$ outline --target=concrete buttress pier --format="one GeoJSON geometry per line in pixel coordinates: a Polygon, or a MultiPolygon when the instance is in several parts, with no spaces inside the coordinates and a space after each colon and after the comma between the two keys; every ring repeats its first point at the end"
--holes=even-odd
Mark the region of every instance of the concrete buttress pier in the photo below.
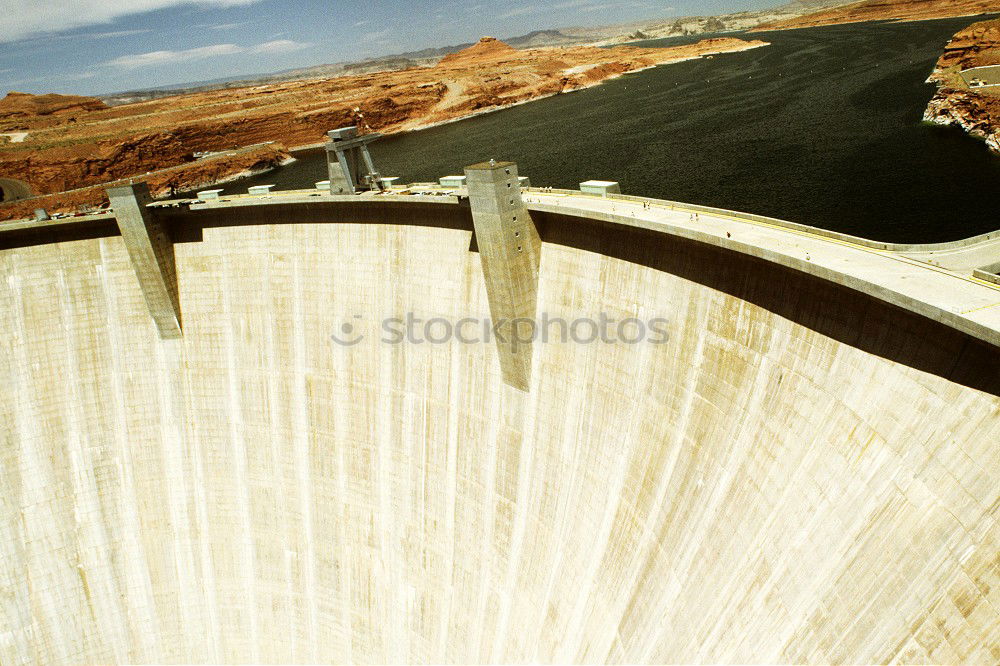
{"type": "Polygon", "coordinates": [[[529,391],[538,288],[541,242],[535,225],[522,199],[517,168],[512,162],[491,162],[465,167],[465,173],[474,227],[487,289],[491,316],[500,334],[496,340],[503,380],[509,385],[523,391],[529,391]]]}
{"type": "Polygon", "coordinates": [[[161,225],[154,220],[147,205],[152,199],[145,182],[106,189],[110,203],[149,310],[157,326],[161,339],[175,339],[182,337],[180,308],[173,243],[161,225]]]}

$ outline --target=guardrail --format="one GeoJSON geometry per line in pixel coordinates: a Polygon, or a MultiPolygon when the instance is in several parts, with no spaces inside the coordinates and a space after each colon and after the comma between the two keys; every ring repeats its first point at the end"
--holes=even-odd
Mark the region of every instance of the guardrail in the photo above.
{"type": "Polygon", "coordinates": [[[1000,286],[1000,275],[992,273],[979,269],[973,269],[973,277],[1000,286]]]}
{"type": "MultiPolygon", "coordinates": [[[[559,188],[532,187],[523,189],[528,193],[552,194],[645,204],[653,207],[701,213],[776,227],[871,249],[903,253],[954,250],[1000,238],[1000,229],[964,239],[941,243],[919,244],[904,244],[878,241],[771,217],[691,203],[622,194],[595,194],[559,188]]],[[[391,196],[404,196],[427,193],[447,193],[453,196],[461,196],[464,192],[463,188],[443,188],[437,183],[413,183],[381,194],[391,196]]],[[[271,191],[266,195],[253,195],[245,193],[222,195],[223,199],[235,202],[291,197],[322,196],[322,192],[313,189],[271,191]]],[[[0,231],[22,227],[38,227],[43,225],[33,220],[0,221],[0,231]]],[[[149,205],[155,207],[202,203],[195,198],[158,200],[149,205]]],[[[101,211],[96,216],[113,215],[113,211],[101,211]]],[[[78,220],[82,222],[87,218],[66,218],[63,222],[78,220]]]]}

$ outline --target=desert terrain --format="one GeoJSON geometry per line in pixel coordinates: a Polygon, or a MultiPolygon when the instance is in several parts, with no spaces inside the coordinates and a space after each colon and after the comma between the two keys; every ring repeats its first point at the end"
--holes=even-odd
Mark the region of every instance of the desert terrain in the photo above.
{"type": "Polygon", "coordinates": [[[929,104],[924,117],[926,121],[943,125],[958,125],[972,136],[983,139],[992,152],[1000,153],[1000,86],[970,87],[959,72],[975,67],[1000,65],[1000,19],[976,23],[958,32],[946,47],[929,80],[938,83],[938,91],[929,104]]]}
{"type": "Polygon", "coordinates": [[[852,3],[800,16],[759,24],[749,32],[790,29],[881,20],[899,20],[910,21],[984,14],[1000,11],[1000,3],[996,0],[864,0],[860,2],[852,3]]]}
{"type": "MultiPolygon", "coordinates": [[[[331,78],[291,81],[187,94],[110,107],[96,99],[48,96],[43,100],[16,93],[0,101],[0,132],[9,138],[0,148],[0,177],[24,181],[34,194],[50,194],[136,177],[170,168],[170,175],[150,181],[156,195],[206,185],[201,155],[267,143],[275,164],[288,157],[284,150],[321,144],[328,129],[355,124],[364,131],[401,132],[450,121],[539,98],[591,86],[629,72],[677,61],[764,46],[766,42],[726,38],[707,39],[695,44],[666,48],[600,48],[584,46],[517,50],[489,36],[465,50],[445,56],[435,66],[331,78]]],[[[245,172],[250,166],[245,161],[233,162],[230,174],[221,163],[211,170],[220,181],[245,172]]],[[[72,200],[51,196],[47,202],[52,210],[72,210],[81,203],[79,194],[72,200]]],[[[0,205],[0,218],[22,217],[26,202],[0,205]]],[[[85,204],[101,205],[100,188],[96,188],[85,204]]]]}

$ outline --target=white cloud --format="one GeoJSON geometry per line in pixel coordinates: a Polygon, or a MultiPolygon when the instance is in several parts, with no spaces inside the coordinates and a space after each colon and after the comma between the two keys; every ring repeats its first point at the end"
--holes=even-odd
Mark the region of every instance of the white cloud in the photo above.
{"type": "Polygon", "coordinates": [[[80,38],[85,37],[89,39],[100,39],[115,38],[145,34],[151,33],[153,31],[149,29],[135,29],[131,30],[126,30],[102,32],[85,33],[80,35],[74,35],[73,38],[80,38]]]}
{"type": "MultiPolygon", "coordinates": [[[[599,11],[612,11],[617,9],[634,8],[646,8],[650,7],[649,3],[643,2],[607,2],[601,3],[594,0],[569,0],[552,6],[552,9],[576,9],[580,11],[590,12],[599,11]]],[[[671,11],[673,7],[666,7],[661,10],[667,12],[671,11]]]]}
{"type": "Polygon", "coordinates": [[[516,8],[500,16],[500,18],[507,18],[536,13],[540,11],[542,7],[529,5],[516,8]]]}
{"type": "MultiPolygon", "coordinates": [[[[150,29],[131,29],[133,30],[76,32],[69,34],[52,34],[36,37],[16,40],[18,47],[37,48],[55,42],[111,39],[146,34],[154,32],[150,29]]],[[[0,39],[0,44],[4,40],[0,39]]]]}
{"type": "Polygon", "coordinates": [[[252,4],[260,0],[131,0],[127,2],[114,2],[107,0],[13,0],[4,3],[3,19],[0,23],[0,43],[13,41],[38,34],[56,32],[92,25],[105,24],[123,16],[143,13],[175,6],[195,4],[217,7],[228,7],[252,4]]]}
{"type": "Polygon", "coordinates": [[[283,39],[266,42],[253,47],[249,51],[253,53],[284,53],[296,51],[309,47],[310,43],[304,43],[283,39]]]}
{"type": "MultiPolygon", "coordinates": [[[[33,84],[53,82],[65,83],[66,82],[77,82],[92,79],[99,75],[97,72],[87,71],[78,73],[65,75],[61,74],[44,76],[5,82],[9,86],[17,86],[23,84],[33,84]]],[[[0,74],[4,71],[0,69],[0,74]]]]}
{"type": "Polygon", "coordinates": [[[232,44],[218,44],[177,51],[167,50],[155,51],[146,53],[127,55],[111,60],[106,64],[127,69],[133,69],[151,66],[197,60],[240,53],[244,51],[242,47],[232,44]]]}
{"type": "Polygon", "coordinates": [[[194,28],[205,29],[223,31],[227,31],[236,29],[249,24],[252,21],[241,21],[239,22],[217,23],[202,23],[194,24],[194,28]]]}
{"type": "Polygon", "coordinates": [[[373,31],[365,33],[359,36],[359,40],[363,42],[381,44],[389,42],[394,34],[394,28],[389,27],[379,31],[373,31]]]}
{"type": "Polygon", "coordinates": [[[125,69],[132,69],[206,59],[237,54],[273,54],[290,52],[307,48],[311,44],[286,40],[275,40],[248,47],[228,43],[211,45],[184,50],[164,50],[138,54],[132,54],[119,57],[109,61],[105,64],[125,69]]]}

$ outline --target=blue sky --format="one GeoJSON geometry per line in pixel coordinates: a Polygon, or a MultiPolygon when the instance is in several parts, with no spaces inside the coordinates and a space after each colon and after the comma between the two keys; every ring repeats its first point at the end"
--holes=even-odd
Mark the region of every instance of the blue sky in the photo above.
{"type": "Polygon", "coordinates": [[[505,0],[501,2],[482,0],[330,0],[323,2],[295,0],[0,0],[4,17],[0,24],[0,95],[9,90],[36,93],[98,94],[226,77],[248,75],[473,41],[484,34],[507,38],[540,29],[617,23],[647,18],[721,13],[762,8],[779,3],[773,0],[552,0],[505,0]]]}

